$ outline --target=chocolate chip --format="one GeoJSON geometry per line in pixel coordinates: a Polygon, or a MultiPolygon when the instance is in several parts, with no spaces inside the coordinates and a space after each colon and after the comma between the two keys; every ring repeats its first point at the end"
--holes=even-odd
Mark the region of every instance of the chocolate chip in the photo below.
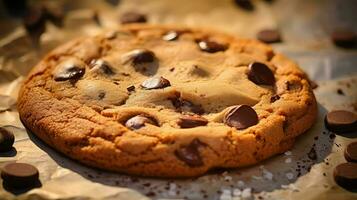
{"type": "Polygon", "coordinates": [[[340,47],[347,48],[351,48],[355,46],[356,44],[356,35],[353,31],[349,30],[345,29],[347,30],[338,30],[334,31],[331,35],[331,38],[335,45],[340,47]]]}
{"type": "Polygon", "coordinates": [[[280,99],[280,96],[278,95],[273,95],[270,99],[271,104],[272,103],[280,99]]]}
{"type": "Polygon", "coordinates": [[[113,70],[112,69],[112,68],[109,63],[103,60],[99,59],[100,60],[92,60],[89,66],[91,69],[91,71],[98,71],[107,75],[111,75],[115,74],[113,70]]]}
{"type": "Polygon", "coordinates": [[[191,128],[199,126],[203,126],[207,125],[208,121],[208,120],[200,116],[194,115],[185,115],[180,117],[178,122],[177,124],[182,128],[191,128]]]}
{"type": "Polygon", "coordinates": [[[336,110],[328,113],[325,118],[325,125],[329,130],[337,133],[352,132],[357,130],[357,115],[354,113],[348,111],[342,110],[336,110]]]}
{"type": "Polygon", "coordinates": [[[249,65],[248,79],[259,85],[269,85],[273,86],[275,82],[275,78],[273,73],[268,66],[262,63],[256,62],[254,62],[249,65]]]}
{"type": "Polygon", "coordinates": [[[14,143],[14,137],[13,133],[4,128],[0,127],[0,152],[7,152],[11,150],[14,143]]]}
{"type": "Polygon", "coordinates": [[[39,181],[39,173],[36,167],[32,166],[32,165],[24,163],[9,163],[2,168],[1,172],[1,176],[5,184],[13,188],[24,188],[36,185],[39,181]]]}
{"type": "Polygon", "coordinates": [[[195,139],[188,145],[180,148],[175,151],[175,156],[176,154],[177,158],[181,160],[191,167],[198,167],[203,165],[203,162],[201,156],[200,157],[199,147],[205,145],[202,143],[197,139],[195,139]]]}
{"type": "Polygon", "coordinates": [[[207,40],[199,40],[198,43],[198,45],[202,51],[210,53],[213,53],[221,51],[225,51],[227,48],[227,46],[223,44],[218,43],[213,41],[207,40]]]}
{"type": "Polygon", "coordinates": [[[179,98],[174,98],[170,99],[173,105],[177,110],[177,111],[185,113],[189,113],[191,112],[197,114],[203,114],[205,112],[201,105],[197,105],[187,100],[186,100],[179,98]]]}
{"type": "Polygon", "coordinates": [[[234,0],[235,4],[241,8],[246,10],[248,11],[252,11],[254,10],[254,6],[251,1],[252,0],[234,0]]]}
{"type": "Polygon", "coordinates": [[[337,184],[347,189],[356,189],[357,187],[357,163],[342,163],[344,164],[339,164],[339,165],[335,167],[333,174],[335,180],[337,184]]]}
{"type": "Polygon", "coordinates": [[[351,143],[347,146],[345,150],[344,155],[347,161],[352,162],[357,162],[357,142],[353,142],[351,143]]]}
{"type": "Polygon", "coordinates": [[[268,43],[274,43],[281,42],[281,37],[279,31],[270,29],[266,29],[257,33],[257,39],[263,42],[268,43]]]}
{"type": "Polygon", "coordinates": [[[121,22],[121,24],[136,23],[143,23],[147,22],[147,20],[146,15],[136,12],[132,11],[131,11],[129,12],[127,12],[122,15],[120,20],[121,22]]]}
{"type": "Polygon", "coordinates": [[[343,95],[344,97],[345,94],[342,89],[338,89],[337,92],[339,95],[343,95]]]}
{"type": "Polygon", "coordinates": [[[138,115],[131,118],[126,121],[125,126],[132,130],[139,129],[145,126],[145,124],[151,124],[157,126],[158,124],[155,119],[152,118],[145,115],[138,115]]]}
{"type": "Polygon", "coordinates": [[[36,7],[32,7],[28,8],[23,20],[24,21],[24,25],[28,33],[35,42],[37,44],[41,35],[45,32],[45,27],[46,15],[43,7],[42,6],[38,6],[36,7]]]}
{"type": "Polygon", "coordinates": [[[162,39],[166,41],[173,41],[178,39],[179,35],[179,33],[175,31],[170,31],[168,32],[164,35],[163,35],[162,39]]]}
{"type": "Polygon", "coordinates": [[[129,86],[128,85],[127,90],[128,92],[132,92],[135,91],[135,86],[133,85],[129,86]]]}
{"type": "Polygon", "coordinates": [[[234,127],[239,130],[244,129],[257,124],[258,122],[258,118],[257,114],[253,108],[247,105],[241,105],[233,108],[225,115],[224,119],[224,123],[228,125],[229,126],[234,127]]]}
{"type": "Polygon", "coordinates": [[[155,55],[152,51],[145,49],[137,49],[123,55],[122,59],[124,64],[130,61],[131,61],[134,66],[137,65],[145,63],[150,63],[154,61],[155,59],[155,55]]]}
{"type": "Polygon", "coordinates": [[[85,72],[85,68],[84,67],[71,62],[63,62],[65,63],[61,63],[56,69],[54,73],[54,80],[57,81],[76,80],[77,80],[83,76],[85,72]]]}
{"type": "Polygon", "coordinates": [[[153,77],[148,79],[144,81],[141,85],[143,88],[148,90],[153,89],[159,89],[163,88],[168,87],[170,86],[170,82],[166,79],[160,76],[161,77],[153,77]]]}

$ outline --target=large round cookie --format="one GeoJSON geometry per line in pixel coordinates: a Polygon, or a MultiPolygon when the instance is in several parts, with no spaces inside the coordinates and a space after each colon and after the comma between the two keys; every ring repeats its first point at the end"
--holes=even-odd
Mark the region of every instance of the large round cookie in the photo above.
{"type": "Polygon", "coordinates": [[[18,101],[20,116],[25,126],[48,144],[68,156],[88,165],[104,169],[146,176],[171,177],[186,177],[200,175],[214,168],[231,168],[251,165],[291,148],[296,137],[308,129],[315,121],[317,110],[316,102],[306,74],[300,70],[296,64],[280,54],[274,53],[271,47],[254,40],[241,39],[220,33],[171,26],[131,25],[116,31],[110,31],[94,37],[81,38],[70,42],[49,53],[31,72],[21,89],[18,101]]]}

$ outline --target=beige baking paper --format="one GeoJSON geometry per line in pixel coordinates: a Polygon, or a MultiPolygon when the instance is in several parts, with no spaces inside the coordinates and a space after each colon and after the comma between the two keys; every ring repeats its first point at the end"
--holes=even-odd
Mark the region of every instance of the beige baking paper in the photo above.
{"type": "Polygon", "coordinates": [[[255,1],[255,12],[249,12],[238,8],[229,0],[150,0],[122,0],[116,7],[104,2],[105,1],[94,1],[61,1],[70,8],[63,28],[59,28],[47,23],[47,32],[42,35],[40,48],[35,48],[19,20],[8,20],[0,21],[0,27],[12,27],[1,31],[0,46],[0,126],[14,132],[16,137],[15,148],[12,152],[0,154],[0,167],[11,161],[31,163],[39,169],[42,186],[28,191],[13,191],[17,196],[3,188],[0,179],[0,200],[17,199],[93,200],[98,199],[112,200],[177,199],[212,199],[229,200],[248,199],[311,200],[315,199],[348,200],[357,199],[357,194],[345,190],[336,185],[332,175],[334,166],[345,161],[343,154],[344,146],[357,139],[341,136],[335,137],[324,128],[323,119],[328,110],[337,109],[357,110],[357,51],[349,51],[336,48],[329,42],[328,33],[342,21],[346,24],[357,23],[352,17],[357,15],[349,11],[353,3],[336,6],[336,1],[278,0],[271,4],[261,1],[255,1]],[[305,134],[299,138],[292,150],[267,160],[255,166],[242,169],[217,172],[193,179],[164,179],[142,178],[107,172],[87,167],[67,158],[53,150],[25,130],[18,117],[16,106],[17,92],[28,71],[50,50],[62,43],[80,35],[95,35],[106,29],[118,27],[119,15],[129,9],[147,13],[150,23],[167,24],[176,24],[214,29],[230,33],[238,36],[254,38],[257,31],[263,28],[274,28],[279,27],[282,32],[284,42],[273,46],[275,50],[286,54],[298,62],[313,80],[317,80],[319,87],[314,91],[319,103],[319,114],[316,124],[305,134]],[[100,27],[93,19],[95,11],[99,13],[100,27]],[[311,159],[315,151],[317,156],[317,160],[311,159]],[[342,89],[344,95],[338,94],[337,89],[342,89]]]}

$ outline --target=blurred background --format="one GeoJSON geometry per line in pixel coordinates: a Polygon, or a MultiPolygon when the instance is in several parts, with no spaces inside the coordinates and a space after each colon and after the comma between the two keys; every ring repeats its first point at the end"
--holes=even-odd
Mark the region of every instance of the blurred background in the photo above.
{"type": "MultiPolygon", "coordinates": [[[[104,29],[114,28],[126,23],[134,22],[156,24],[179,24],[197,28],[202,27],[230,33],[240,37],[256,38],[272,44],[275,50],[286,54],[298,62],[313,79],[320,80],[327,80],[356,73],[357,57],[356,45],[357,19],[357,1],[352,0],[231,0],[100,0],[73,1],[69,0],[1,0],[0,5],[0,66],[0,70],[7,71],[12,64],[4,64],[16,54],[16,58],[22,58],[22,64],[17,62],[18,73],[22,74],[26,73],[31,65],[35,64],[44,53],[67,40],[80,35],[93,35],[104,29]],[[29,55],[30,52],[37,55],[29,55]],[[37,48],[36,53],[32,52],[37,48]]],[[[8,72],[9,78],[15,72],[8,72]]]]}

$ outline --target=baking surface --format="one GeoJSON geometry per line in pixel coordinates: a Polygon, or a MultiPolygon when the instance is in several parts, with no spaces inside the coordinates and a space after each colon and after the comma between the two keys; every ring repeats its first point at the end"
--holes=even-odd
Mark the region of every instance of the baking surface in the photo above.
{"type": "MultiPolygon", "coordinates": [[[[42,35],[40,48],[34,48],[19,20],[0,18],[0,45],[0,125],[14,132],[16,138],[15,151],[0,154],[0,167],[9,161],[27,162],[39,168],[42,187],[28,191],[12,191],[24,199],[36,198],[41,199],[223,199],[269,199],[357,199],[357,193],[348,192],[335,184],[332,174],[335,165],[345,162],[343,151],[345,146],[356,139],[352,137],[335,135],[325,129],[323,122],[326,112],[333,109],[344,109],[357,111],[357,51],[337,48],[330,42],[329,35],[334,28],[348,27],[357,29],[356,13],[357,5],[353,0],[349,1],[317,0],[313,2],[306,0],[277,0],[272,3],[254,0],[255,10],[251,12],[240,9],[229,0],[216,1],[212,0],[157,0],[153,1],[137,0],[122,0],[115,8],[107,3],[96,1],[75,2],[65,1],[69,11],[63,28],[59,29],[51,24],[47,24],[47,32],[42,35]],[[300,137],[292,150],[248,168],[215,172],[204,176],[192,179],[156,179],[135,177],[101,171],[84,166],[59,154],[40,141],[32,134],[27,132],[19,120],[16,105],[17,92],[23,78],[45,53],[64,42],[81,35],[95,35],[103,29],[118,26],[119,14],[129,10],[136,10],[147,14],[149,23],[158,24],[176,24],[214,29],[242,37],[255,38],[255,33],[264,28],[279,28],[284,42],[272,45],[275,50],[287,55],[298,63],[319,86],[314,91],[319,104],[319,115],[316,124],[307,133],[300,137]],[[100,27],[93,20],[94,8],[99,12],[100,27]]],[[[0,185],[0,199],[11,199],[14,195],[4,189],[0,185]]]]}

